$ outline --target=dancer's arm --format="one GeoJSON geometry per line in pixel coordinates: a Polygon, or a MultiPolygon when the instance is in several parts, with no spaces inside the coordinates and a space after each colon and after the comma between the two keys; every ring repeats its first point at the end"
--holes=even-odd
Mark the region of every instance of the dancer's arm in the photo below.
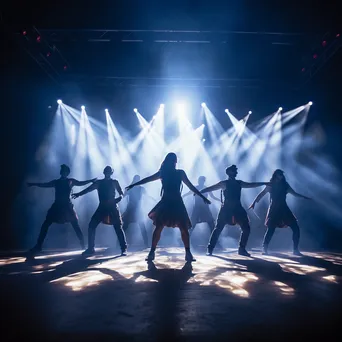
{"type": "Polygon", "coordinates": [[[182,170],[182,181],[187,185],[189,189],[197,195],[201,197],[204,201],[205,203],[210,204],[211,202],[204,196],[203,195],[190,181],[187,176],[185,172],[185,171],[182,170]]]}
{"type": "Polygon", "coordinates": [[[136,186],[141,185],[158,180],[159,178],[160,180],[160,171],[159,171],[154,174],[148,177],[144,178],[141,180],[126,187],[126,190],[129,190],[136,186]]]}
{"type": "Polygon", "coordinates": [[[241,187],[244,188],[254,188],[259,187],[265,185],[265,186],[269,185],[269,182],[248,182],[240,181],[241,187]]]}
{"type": "Polygon", "coordinates": [[[82,186],[86,185],[90,183],[95,183],[97,179],[98,178],[94,178],[92,179],[83,181],[79,181],[75,179],[71,179],[72,181],[72,185],[75,186],[82,186]]]}
{"type": "Polygon", "coordinates": [[[268,186],[266,186],[256,197],[251,205],[250,205],[249,209],[254,209],[256,203],[258,203],[269,191],[270,193],[270,187],[268,186]]]}
{"type": "Polygon", "coordinates": [[[211,192],[209,192],[209,196],[215,200],[221,202],[221,201],[222,200],[217,197],[211,192]]]}
{"type": "Polygon", "coordinates": [[[120,196],[123,196],[124,194],[120,185],[118,181],[116,179],[115,182],[115,187],[118,192],[120,196]]]}
{"type": "Polygon", "coordinates": [[[30,183],[30,182],[26,184],[30,187],[35,186],[43,188],[50,188],[55,186],[55,180],[52,181],[44,183],[30,183]]]}
{"type": "Polygon", "coordinates": [[[92,191],[97,189],[98,185],[98,183],[96,182],[94,183],[87,188],[82,191],[81,192],[72,194],[72,198],[75,199],[88,193],[92,191]]]}
{"type": "Polygon", "coordinates": [[[290,185],[288,187],[288,193],[292,194],[293,196],[306,199],[310,199],[309,197],[302,195],[298,193],[295,190],[294,191],[290,185]]]}
{"type": "Polygon", "coordinates": [[[217,184],[207,187],[202,190],[201,189],[201,193],[205,193],[210,192],[217,190],[224,189],[226,188],[226,183],[225,181],[221,181],[217,183],[217,184]]]}

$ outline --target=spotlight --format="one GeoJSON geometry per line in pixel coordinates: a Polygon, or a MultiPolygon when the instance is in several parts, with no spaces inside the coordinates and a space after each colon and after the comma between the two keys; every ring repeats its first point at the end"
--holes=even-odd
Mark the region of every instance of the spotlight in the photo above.
{"type": "Polygon", "coordinates": [[[278,110],[281,111],[284,109],[281,107],[280,106],[278,110]]]}
{"type": "Polygon", "coordinates": [[[105,109],[105,112],[108,113],[108,109],[105,109]]]}
{"type": "Polygon", "coordinates": [[[225,111],[228,115],[229,111],[228,108],[227,110],[226,108],[225,111]]]}
{"type": "Polygon", "coordinates": [[[85,110],[85,106],[83,104],[81,107],[81,110],[85,110]]]}
{"type": "Polygon", "coordinates": [[[134,108],[134,112],[137,113],[138,113],[138,109],[136,108],[134,108]]]}
{"type": "Polygon", "coordinates": [[[309,100],[308,105],[312,106],[313,102],[311,100],[310,102],[309,100]]]}
{"type": "Polygon", "coordinates": [[[166,106],[164,104],[160,104],[160,108],[164,108],[166,106]]]}
{"type": "Polygon", "coordinates": [[[206,107],[206,103],[202,102],[201,105],[202,107],[206,107]]]}
{"type": "Polygon", "coordinates": [[[57,102],[60,106],[62,104],[62,100],[60,99],[58,99],[57,102]]]}
{"type": "Polygon", "coordinates": [[[248,114],[252,114],[252,111],[249,111],[248,114]]]}
{"type": "Polygon", "coordinates": [[[206,140],[207,139],[203,138],[202,141],[205,142],[206,140]]]}

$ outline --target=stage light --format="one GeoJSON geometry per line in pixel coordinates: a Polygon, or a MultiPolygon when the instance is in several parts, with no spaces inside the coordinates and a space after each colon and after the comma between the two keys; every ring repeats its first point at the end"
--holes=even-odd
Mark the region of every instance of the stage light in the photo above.
{"type": "Polygon", "coordinates": [[[108,109],[105,109],[105,112],[108,113],[108,109]]]}
{"type": "Polygon", "coordinates": [[[252,114],[252,111],[249,111],[248,114],[252,114]]]}
{"type": "Polygon", "coordinates": [[[305,72],[306,69],[304,67],[300,70],[303,72],[305,72]]]}
{"type": "Polygon", "coordinates": [[[36,39],[36,40],[39,44],[41,41],[41,37],[39,35],[36,39]]]}
{"type": "Polygon", "coordinates": [[[226,108],[225,111],[228,115],[229,111],[228,108],[227,110],[226,108]]]}
{"type": "Polygon", "coordinates": [[[308,104],[309,105],[311,106],[313,103],[312,101],[309,101],[308,104]]]}
{"type": "Polygon", "coordinates": [[[325,47],[327,43],[327,41],[325,40],[323,41],[322,42],[322,46],[325,47]]]}
{"type": "Polygon", "coordinates": [[[85,106],[83,104],[81,107],[82,110],[85,110],[85,106]]]}
{"type": "Polygon", "coordinates": [[[166,106],[164,104],[160,104],[160,108],[164,108],[166,106]]]}
{"type": "Polygon", "coordinates": [[[61,99],[58,99],[57,102],[60,106],[62,103],[63,103],[61,99]]]}
{"type": "Polygon", "coordinates": [[[46,56],[49,57],[51,56],[51,52],[47,52],[46,56]]]}
{"type": "Polygon", "coordinates": [[[336,33],[336,38],[339,38],[340,36],[339,32],[337,35],[336,33]]]}
{"type": "Polygon", "coordinates": [[[278,110],[281,111],[284,109],[281,107],[280,106],[278,110]]]}
{"type": "Polygon", "coordinates": [[[206,103],[202,102],[201,105],[202,107],[206,107],[206,103]]]}
{"type": "Polygon", "coordinates": [[[134,112],[137,113],[138,113],[138,109],[136,108],[134,108],[134,112]]]}
{"type": "Polygon", "coordinates": [[[203,138],[202,141],[205,142],[206,140],[207,139],[203,138]]]}
{"type": "Polygon", "coordinates": [[[67,70],[67,66],[65,64],[63,68],[65,70],[67,70]]]}
{"type": "Polygon", "coordinates": [[[22,34],[25,36],[27,35],[27,31],[25,30],[21,32],[23,33],[22,34]]]}
{"type": "Polygon", "coordinates": [[[317,59],[318,57],[317,53],[316,55],[315,53],[313,56],[313,59],[317,59]]]}

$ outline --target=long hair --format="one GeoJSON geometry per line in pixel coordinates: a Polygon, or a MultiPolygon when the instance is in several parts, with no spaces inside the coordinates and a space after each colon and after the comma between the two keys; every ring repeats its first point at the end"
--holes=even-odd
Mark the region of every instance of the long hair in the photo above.
{"type": "MultiPolygon", "coordinates": [[[[270,181],[271,183],[275,182],[276,178],[277,175],[282,174],[282,176],[284,172],[282,170],[278,169],[274,171],[271,177],[270,181]]],[[[286,184],[287,182],[285,178],[285,177],[284,175],[281,181],[282,183],[286,184]]]]}
{"type": "Polygon", "coordinates": [[[177,161],[177,157],[176,154],[171,152],[166,155],[162,163],[161,164],[159,171],[160,171],[161,177],[162,178],[170,173],[175,170],[177,161]]]}

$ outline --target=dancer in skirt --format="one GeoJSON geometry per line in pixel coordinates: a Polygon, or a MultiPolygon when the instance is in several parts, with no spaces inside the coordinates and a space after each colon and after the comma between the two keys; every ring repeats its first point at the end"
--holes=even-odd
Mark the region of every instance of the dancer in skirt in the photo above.
{"type": "MultiPolygon", "coordinates": [[[[194,193],[194,205],[193,210],[191,215],[191,219],[192,227],[189,232],[190,236],[193,232],[197,224],[202,223],[207,223],[210,229],[211,234],[215,226],[214,218],[208,204],[204,203],[202,199],[194,193]]],[[[200,176],[198,179],[198,184],[196,187],[199,191],[203,190],[205,187],[206,176],[200,176]]],[[[220,202],[220,199],[215,196],[211,191],[207,194],[213,199],[220,202]]],[[[193,193],[190,191],[183,196],[183,199],[193,193]]]]}
{"type": "Polygon", "coordinates": [[[29,251],[32,253],[37,253],[42,250],[42,246],[47,234],[48,230],[52,223],[64,224],[65,223],[70,222],[80,242],[81,248],[84,249],[84,238],[80,228],[78,218],[73,205],[70,199],[70,196],[73,186],[83,186],[96,181],[96,178],[91,180],[81,181],[68,177],[70,173],[70,168],[64,164],[60,166],[60,178],[46,183],[28,183],[28,186],[35,186],[43,188],[55,188],[55,200],[54,202],[48,211],[46,218],[41,227],[40,233],[36,245],[29,251]]]}
{"type": "Polygon", "coordinates": [[[191,228],[191,222],[181,196],[181,186],[183,181],[189,188],[192,191],[202,198],[205,203],[210,204],[211,202],[197,190],[195,186],[189,180],[184,170],[176,169],[177,157],[175,153],[168,153],[163,161],[159,170],[154,174],[139,181],[139,182],[130,185],[125,189],[129,190],[137,186],[161,179],[162,185],[162,197],[160,201],[150,212],[147,216],[152,220],[155,227],[152,238],[152,246],[150,251],[146,260],[151,262],[155,257],[155,251],[157,244],[160,239],[161,233],[164,227],[178,227],[181,232],[182,240],[184,244],[186,253],[185,257],[186,261],[195,261],[190,251],[189,229],[191,228]]]}
{"type": "Polygon", "coordinates": [[[104,177],[103,179],[97,181],[83,191],[73,194],[73,198],[77,198],[86,194],[92,191],[97,190],[100,204],[93,215],[89,224],[88,233],[88,249],[82,254],[87,255],[93,255],[95,252],[95,231],[100,222],[107,225],[113,225],[118,238],[121,250],[121,255],[126,255],[127,247],[125,234],[122,228],[122,222],[121,217],[117,203],[121,201],[123,193],[119,183],[116,179],[111,178],[114,171],[110,166],[106,166],[103,171],[104,177]],[[119,198],[115,198],[116,190],[120,194],[119,198]]]}
{"type": "Polygon", "coordinates": [[[273,172],[269,185],[264,188],[257,196],[249,208],[254,209],[256,203],[257,203],[268,193],[270,193],[270,202],[265,223],[267,228],[263,243],[263,254],[268,254],[268,247],[271,239],[274,234],[276,227],[290,227],[293,233],[292,240],[293,238],[293,254],[297,255],[301,255],[299,248],[300,230],[296,219],[286,202],[286,197],[288,193],[300,198],[309,199],[310,198],[295,192],[287,182],[283,170],[278,169],[273,172]]]}
{"type": "Polygon", "coordinates": [[[239,225],[242,231],[240,239],[238,253],[245,256],[250,256],[246,249],[246,246],[250,232],[249,220],[247,214],[240,201],[242,188],[253,188],[268,184],[267,182],[254,182],[250,183],[235,179],[238,173],[236,165],[232,165],[225,170],[229,180],[222,181],[201,191],[203,193],[209,192],[221,189],[223,191],[224,201],[219,213],[216,226],[211,235],[207,250],[207,255],[212,255],[213,250],[215,247],[218,239],[225,225],[239,225]]]}
{"type": "MultiPolygon", "coordinates": [[[[148,197],[154,200],[152,197],[147,194],[145,189],[141,186],[135,186],[131,191],[124,193],[124,197],[128,196],[128,202],[127,207],[125,211],[122,216],[123,224],[123,229],[125,233],[131,223],[136,223],[139,225],[145,247],[148,247],[148,239],[147,232],[143,217],[141,210],[142,197],[148,197]]],[[[135,175],[133,179],[132,184],[137,182],[141,180],[139,175],[135,175]]]]}

